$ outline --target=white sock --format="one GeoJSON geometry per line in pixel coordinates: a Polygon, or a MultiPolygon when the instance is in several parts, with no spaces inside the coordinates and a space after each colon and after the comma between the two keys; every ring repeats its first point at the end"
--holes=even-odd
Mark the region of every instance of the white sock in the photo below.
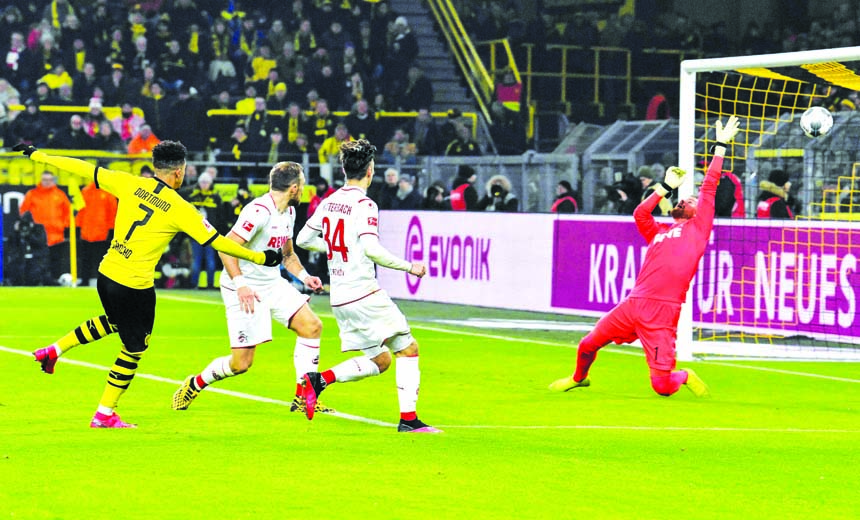
{"type": "Polygon", "coordinates": [[[113,414],[113,409],[102,405],[98,405],[97,412],[106,416],[109,416],[113,414]]]}
{"type": "Polygon", "coordinates": [[[51,345],[57,357],[60,357],[63,353],[62,349],[61,349],[56,343],[51,345]]]}
{"type": "Polygon", "coordinates": [[[319,360],[320,338],[314,339],[297,337],[294,352],[294,364],[296,372],[296,382],[300,383],[304,374],[311,372],[318,372],[319,364],[319,360]]]}
{"type": "Polygon", "coordinates": [[[201,373],[201,376],[204,382],[208,385],[214,382],[234,375],[230,367],[231,356],[224,356],[213,360],[201,373]]]}
{"type": "Polygon", "coordinates": [[[396,357],[395,378],[398,391],[398,399],[401,413],[415,412],[417,403],[420,384],[420,373],[418,360],[418,356],[412,357],[396,357]]]}
{"type": "Polygon", "coordinates": [[[337,382],[345,382],[356,381],[367,377],[379,375],[379,368],[371,359],[364,356],[356,356],[339,364],[331,369],[335,376],[337,382]]]}

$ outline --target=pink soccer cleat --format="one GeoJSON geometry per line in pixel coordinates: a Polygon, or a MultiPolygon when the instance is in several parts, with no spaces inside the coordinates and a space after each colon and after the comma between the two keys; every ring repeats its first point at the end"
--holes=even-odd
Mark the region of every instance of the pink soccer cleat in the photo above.
{"type": "Polygon", "coordinates": [[[36,361],[41,364],[41,369],[44,373],[53,374],[54,372],[58,357],[54,344],[47,347],[38,349],[33,352],[36,361]]]}
{"type": "Polygon", "coordinates": [[[127,423],[121,420],[120,416],[114,412],[112,415],[105,415],[99,412],[96,412],[90,424],[90,428],[137,428],[136,424],[127,423]]]}
{"type": "Polygon", "coordinates": [[[302,378],[302,391],[306,406],[304,410],[308,420],[312,420],[316,409],[317,401],[319,394],[326,388],[326,383],[319,372],[311,372],[306,374],[302,378]]]}

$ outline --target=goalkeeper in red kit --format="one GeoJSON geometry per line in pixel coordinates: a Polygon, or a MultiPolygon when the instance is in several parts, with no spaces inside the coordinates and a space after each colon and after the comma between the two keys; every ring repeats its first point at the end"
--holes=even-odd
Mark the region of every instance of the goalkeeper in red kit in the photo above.
{"type": "Polygon", "coordinates": [[[675,370],[677,325],[688,288],[706,248],[713,225],[715,209],[715,197],[727,146],[739,131],[738,117],[730,116],[724,127],[721,121],[716,122],[716,143],[713,156],[700,190],[699,198],[691,197],[679,202],[671,211],[675,221],[673,225],[657,223],[651,213],[661,200],[682,183],[685,172],[677,167],[668,169],[664,180],[649,197],[639,204],[634,213],[637,228],[648,243],[648,249],[641,269],[631,294],[597,322],[593,330],[579,342],[576,368],[573,376],[560,379],[550,385],[550,390],[562,392],[591,385],[587,374],[599,349],[611,342],[618,344],[631,342],[638,338],[643,346],[649,368],[652,388],[660,395],[670,396],[684,384],[698,397],[708,396],[708,387],[692,370],[675,370]]]}

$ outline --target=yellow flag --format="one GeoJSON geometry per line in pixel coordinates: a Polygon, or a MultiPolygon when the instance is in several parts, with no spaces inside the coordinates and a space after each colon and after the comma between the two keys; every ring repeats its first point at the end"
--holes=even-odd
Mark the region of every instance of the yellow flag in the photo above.
{"type": "Polygon", "coordinates": [[[68,190],[71,201],[72,209],[76,212],[78,212],[85,207],[85,201],[83,197],[77,180],[73,175],[68,185],[68,190]]]}

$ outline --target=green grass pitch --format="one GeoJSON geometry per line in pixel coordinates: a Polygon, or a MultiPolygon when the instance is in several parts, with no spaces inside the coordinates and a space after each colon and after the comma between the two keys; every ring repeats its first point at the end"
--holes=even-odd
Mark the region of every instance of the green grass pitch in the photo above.
{"type": "MultiPolygon", "coordinates": [[[[43,289],[1,288],[0,293],[0,518],[35,519],[129,518],[133,519],[452,518],[464,519],[555,518],[597,519],[860,518],[860,370],[856,364],[731,361],[694,363],[697,372],[711,386],[712,398],[699,400],[685,389],[668,399],[651,392],[646,364],[638,349],[616,347],[603,350],[592,370],[592,387],[555,395],[547,390],[548,383],[572,371],[579,333],[475,328],[437,321],[468,318],[578,320],[574,318],[434,304],[400,303],[421,346],[422,381],[419,416],[446,431],[441,435],[399,435],[394,428],[398,412],[393,369],[377,378],[332,386],[322,400],[351,418],[319,415],[311,422],[283,406],[294,394],[293,333],[276,326],[274,342],[260,347],[251,372],[209,387],[235,394],[204,391],[187,412],[170,409],[171,396],[182,378],[203,368],[213,357],[227,355],[226,322],[217,292],[160,291],[154,335],[134,383],[121,402],[122,418],[140,424],[137,430],[92,430],[87,427],[120,344],[116,336],[71,351],[52,376],[41,373],[29,354],[101,310],[93,289],[43,289]]],[[[323,318],[322,367],[344,360],[326,297],[314,297],[312,305],[323,318]]]]}

